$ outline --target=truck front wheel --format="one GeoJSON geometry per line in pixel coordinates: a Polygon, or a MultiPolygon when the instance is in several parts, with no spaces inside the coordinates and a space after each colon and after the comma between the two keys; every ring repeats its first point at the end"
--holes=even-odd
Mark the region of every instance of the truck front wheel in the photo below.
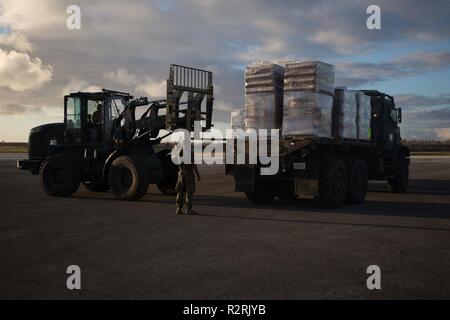
{"type": "Polygon", "coordinates": [[[368,173],[367,166],[365,162],[362,158],[358,157],[350,160],[348,168],[349,172],[349,177],[348,190],[347,194],[346,201],[350,203],[360,203],[364,201],[367,192],[368,186],[368,173]]]}
{"type": "Polygon", "coordinates": [[[322,161],[320,169],[318,202],[321,207],[328,208],[336,208],[341,206],[346,198],[348,185],[348,175],[345,163],[338,157],[333,156],[327,158],[322,161]]]}
{"type": "Polygon", "coordinates": [[[393,179],[388,180],[388,187],[389,191],[396,193],[403,193],[407,191],[409,180],[409,167],[407,158],[403,155],[400,155],[397,172],[393,179]]]}
{"type": "Polygon", "coordinates": [[[77,165],[75,160],[70,158],[68,155],[60,154],[56,154],[47,158],[43,164],[40,173],[40,180],[43,188],[46,193],[52,196],[65,197],[70,196],[78,190],[81,180],[81,176],[79,168],[77,165]]]}
{"type": "Polygon", "coordinates": [[[254,204],[269,204],[273,201],[275,194],[274,190],[271,184],[267,182],[257,181],[255,181],[254,191],[252,192],[245,192],[246,195],[248,200],[254,204]]]}
{"type": "Polygon", "coordinates": [[[138,156],[120,156],[114,160],[109,171],[109,184],[112,191],[116,198],[123,200],[138,200],[146,194],[149,184],[149,176],[138,156]]]}

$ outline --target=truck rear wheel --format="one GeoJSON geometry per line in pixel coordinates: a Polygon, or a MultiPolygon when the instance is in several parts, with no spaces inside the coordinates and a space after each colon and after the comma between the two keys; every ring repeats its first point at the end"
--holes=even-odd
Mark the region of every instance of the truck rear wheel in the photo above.
{"type": "Polygon", "coordinates": [[[138,200],[146,194],[149,183],[149,178],[148,174],[138,156],[120,156],[114,160],[109,171],[109,184],[115,197],[122,200],[138,200]]]}
{"type": "Polygon", "coordinates": [[[273,201],[275,194],[274,190],[271,184],[266,182],[256,181],[255,182],[254,191],[252,192],[245,192],[246,195],[248,200],[254,204],[269,204],[273,201]]]}
{"type": "Polygon", "coordinates": [[[320,169],[318,202],[321,207],[328,208],[335,208],[340,207],[343,203],[347,194],[348,180],[348,175],[346,166],[342,160],[338,157],[332,156],[322,161],[320,169]]]}
{"type": "Polygon", "coordinates": [[[407,159],[404,155],[400,155],[397,172],[394,178],[389,180],[388,181],[388,190],[395,193],[402,193],[406,192],[408,187],[409,181],[409,167],[407,159]]]}
{"type": "Polygon", "coordinates": [[[79,168],[74,160],[67,155],[61,154],[53,155],[47,158],[43,164],[40,173],[40,178],[41,184],[45,192],[51,196],[66,197],[71,195],[78,190],[81,180],[81,176],[79,168]]]}
{"type": "Polygon", "coordinates": [[[364,201],[367,192],[368,186],[368,173],[367,166],[364,160],[359,157],[357,157],[350,160],[348,168],[349,172],[348,181],[348,190],[347,194],[346,201],[350,203],[360,203],[364,201]]]}
{"type": "Polygon", "coordinates": [[[83,182],[84,187],[89,191],[94,192],[105,192],[109,190],[110,188],[108,184],[106,183],[98,183],[90,182],[84,181],[86,182],[83,182]]]}

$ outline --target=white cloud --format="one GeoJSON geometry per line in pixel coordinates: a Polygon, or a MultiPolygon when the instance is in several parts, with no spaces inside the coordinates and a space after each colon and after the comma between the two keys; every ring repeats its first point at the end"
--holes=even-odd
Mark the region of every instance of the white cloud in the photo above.
{"type": "Polygon", "coordinates": [[[145,77],[145,81],[137,85],[136,90],[136,91],[141,92],[147,95],[148,97],[153,98],[162,98],[166,96],[166,82],[165,80],[161,81],[158,81],[153,79],[149,77],[145,77]]]}
{"type": "Polygon", "coordinates": [[[9,115],[7,116],[15,115],[19,115],[24,113],[28,111],[29,110],[25,107],[24,106],[15,104],[9,103],[0,102],[0,115],[9,115]]]}
{"type": "Polygon", "coordinates": [[[323,45],[332,48],[338,52],[343,54],[350,53],[353,51],[362,51],[363,47],[363,44],[358,48],[354,45],[358,43],[358,39],[351,34],[337,30],[331,30],[327,31],[319,31],[308,37],[309,40],[315,43],[323,45]]]}
{"type": "Polygon", "coordinates": [[[144,94],[151,98],[162,98],[166,96],[166,80],[157,80],[151,77],[145,76],[141,73],[133,73],[129,72],[126,68],[120,68],[115,71],[109,71],[104,74],[103,78],[107,80],[116,85],[120,85],[122,87],[118,89],[123,91],[123,88],[134,90],[139,93],[144,94]]]}
{"type": "Polygon", "coordinates": [[[18,0],[2,0],[0,4],[0,9],[1,13],[0,18],[0,24],[10,26],[15,30],[24,31],[32,33],[38,33],[44,29],[54,28],[58,26],[65,27],[65,21],[67,16],[65,10],[68,4],[65,7],[63,1],[53,0],[40,1],[18,0]]]}
{"type": "Polygon", "coordinates": [[[255,46],[251,46],[246,50],[242,52],[238,52],[235,54],[235,58],[248,62],[253,61],[279,60],[287,59],[288,46],[285,40],[279,38],[273,37],[267,37],[269,38],[262,39],[259,45],[255,46]]]}
{"type": "Polygon", "coordinates": [[[237,106],[227,101],[222,100],[218,100],[214,102],[214,109],[218,111],[221,111],[230,112],[234,109],[241,107],[242,106],[237,106]]]}
{"type": "Polygon", "coordinates": [[[80,91],[81,92],[98,92],[102,90],[102,88],[101,87],[97,85],[93,85],[88,82],[87,81],[74,78],[72,78],[70,82],[62,89],[61,96],[63,96],[71,93],[80,91]]]}
{"type": "Polygon", "coordinates": [[[10,33],[0,34],[0,45],[6,46],[6,47],[10,49],[14,49],[21,52],[30,52],[33,50],[33,46],[25,35],[22,34],[17,32],[12,32],[14,33],[10,33]]]}
{"type": "Polygon", "coordinates": [[[39,89],[44,84],[50,81],[52,77],[53,70],[50,65],[44,65],[39,58],[32,58],[26,53],[21,53],[14,50],[9,52],[0,49],[0,87],[7,87],[12,90],[16,91],[33,90],[39,89]]]}
{"type": "Polygon", "coordinates": [[[440,128],[442,129],[437,129],[435,130],[438,137],[444,140],[450,140],[450,128],[440,128]]]}
{"type": "Polygon", "coordinates": [[[121,68],[115,71],[109,71],[104,74],[104,79],[108,80],[114,83],[115,84],[127,86],[134,86],[138,85],[139,81],[137,76],[135,74],[129,73],[127,69],[125,68],[121,68]]]}

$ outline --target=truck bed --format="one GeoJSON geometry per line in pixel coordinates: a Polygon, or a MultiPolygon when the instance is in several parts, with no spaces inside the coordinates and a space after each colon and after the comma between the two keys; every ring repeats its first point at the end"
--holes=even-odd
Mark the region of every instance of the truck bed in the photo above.
{"type": "Polygon", "coordinates": [[[285,137],[280,138],[280,156],[282,156],[306,147],[314,147],[315,145],[319,145],[339,148],[360,147],[370,148],[371,144],[368,140],[347,139],[337,138],[326,138],[314,136],[310,136],[304,135],[305,136],[285,137]]]}

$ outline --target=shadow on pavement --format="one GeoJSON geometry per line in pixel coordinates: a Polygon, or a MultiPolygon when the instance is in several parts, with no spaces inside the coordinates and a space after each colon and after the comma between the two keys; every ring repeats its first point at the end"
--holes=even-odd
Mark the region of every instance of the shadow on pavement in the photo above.
{"type": "MultiPolygon", "coordinates": [[[[410,180],[409,185],[408,194],[436,195],[450,195],[450,180],[420,180],[416,179],[414,180],[410,180]]],[[[384,193],[391,193],[387,189],[386,183],[382,182],[373,182],[369,184],[369,191],[372,191],[384,193]]]]}
{"type": "Polygon", "coordinates": [[[450,228],[423,227],[419,226],[396,225],[382,224],[355,223],[349,222],[327,221],[323,221],[303,219],[282,219],[261,217],[249,216],[237,216],[231,215],[211,214],[207,214],[199,213],[198,216],[210,217],[215,218],[227,218],[244,220],[267,221],[279,222],[296,223],[320,224],[331,225],[355,226],[366,227],[389,228],[400,229],[421,230],[450,232],[450,228]]]}

